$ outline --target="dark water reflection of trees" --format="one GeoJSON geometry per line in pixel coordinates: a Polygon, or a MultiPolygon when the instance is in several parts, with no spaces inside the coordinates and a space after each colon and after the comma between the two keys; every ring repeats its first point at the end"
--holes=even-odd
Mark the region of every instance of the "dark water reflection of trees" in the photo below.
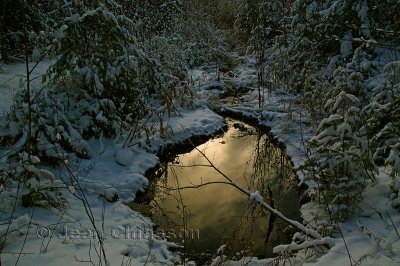
{"type": "MultiPolygon", "coordinates": [[[[272,256],[272,248],[277,245],[290,242],[289,233],[285,224],[271,216],[255,204],[251,204],[246,197],[229,185],[219,184],[208,185],[198,189],[179,189],[183,187],[197,186],[209,182],[224,181],[223,177],[219,176],[213,168],[205,166],[208,162],[195,150],[189,153],[177,156],[174,162],[162,164],[157,172],[159,177],[152,203],[152,219],[160,228],[179,230],[199,230],[200,235],[199,239],[171,239],[177,242],[185,241],[185,250],[192,252],[206,252],[215,253],[219,246],[226,244],[225,252],[231,255],[244,250],[244,255],[272,256]]],[[[265,132],[231,121],[227,132],[223,137],[214,139],[198,147],[226,174],[239,184],[253,191],[259,191],[264,198],[268,202],[290,218],[299,220],[299,210],[300,206],[298,196],[297,181],[286,154],[275,144],[271,141],[265,132]]]]}

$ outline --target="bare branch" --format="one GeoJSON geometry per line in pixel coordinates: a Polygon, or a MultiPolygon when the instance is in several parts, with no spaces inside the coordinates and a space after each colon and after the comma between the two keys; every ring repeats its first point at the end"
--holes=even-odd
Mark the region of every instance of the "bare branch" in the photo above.
{"type": "Polygon", "coordinates": [[[280,212],[272,207],[268,204],[260,197],[254,197],[254,194],[238,185],[237,183],[225,174],[219,169],[215,165],[206,155],[205,153],[196,147],[195,149],[206,159],[212,168],[213,168],[226,179],[228,180],[230,185],[231,185],[247,196],[252,200],[260,205],[265,210],[276,216],[285,222],[294,227],[300,230],[309,236],[315,239],[322,239],[321,235],[313,229],[309,228],[298,222],[290,219],[285,216],[280,212]]]}
{"type": "Polygon", "coordinates": [[[174,191],[188,189],[198,189],[205,186],[215,184],[222,184],[229,185],[233,186],[233,184],[229,182],[219,181],[221,182],[216,181],[215,182],[211,182],[203,183],[198,185],[188,186],[180,187],[175,189],[162,186],[160,187],[165,188],[171,191],[174,191]]]}

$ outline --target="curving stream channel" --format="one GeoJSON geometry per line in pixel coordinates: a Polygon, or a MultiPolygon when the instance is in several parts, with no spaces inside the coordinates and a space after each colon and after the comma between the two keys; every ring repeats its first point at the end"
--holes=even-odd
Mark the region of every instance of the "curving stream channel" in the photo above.
{"type": "MultiPolygon", "coordinates": [[[[249,256],[268,257],[273,256],[272,248],[277,245],[290,242],[292,233],[285,223],[271,216],[230,185],[217,183],[227,181],[211,167],[206,160],[195,148],[190,152],[176,155],[174,161],[164,162],[148,176],[151,183],[149,190],[143,195],[138,195],[136,202],[132,204],[132,208],[145,207],[158,229],[173,241],[184,246],[185,252],[191,256],[199,256],[194,254],[215,254],[221,245],[225,245],[224,254],[233,257],[239,254],[249,256]],[[205,185],[210,182],[214,184],[205,185]]],[[[288,217],[300,221],[300,212],[299,193],[296,176],[293,172],[289,158],[270,138],[267,132],[250,126],[244,123],[227,119],[228,129],[223,135],[216,137],[197,147],[223,172],[241,186],[252,191],[259,191],[268,202],[288,217]]]]}

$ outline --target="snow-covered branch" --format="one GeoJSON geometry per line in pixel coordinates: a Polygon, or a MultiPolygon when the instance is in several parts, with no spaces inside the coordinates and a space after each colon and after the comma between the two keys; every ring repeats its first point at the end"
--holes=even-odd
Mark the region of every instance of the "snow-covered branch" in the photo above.
{"type": "Polygon", "coordinates": [[[316,231],[312,229],[305,226],[297,221],[292,220],[288,218],[279,211],[271,207],[263,198],[258,191],[253,193],[242,187],[224,173],[207,157],[205,153],[198,148],[195,148],[208,162],[212,168],[213,168],[226,179],[228,184],[234,187],[241,192],[249,197],[249,199],[260,205],[263,209],[269,212],[282,220],[288,224],[300,230],[306,234],[314,239],[322,240],[322,236],[316,231]]]}

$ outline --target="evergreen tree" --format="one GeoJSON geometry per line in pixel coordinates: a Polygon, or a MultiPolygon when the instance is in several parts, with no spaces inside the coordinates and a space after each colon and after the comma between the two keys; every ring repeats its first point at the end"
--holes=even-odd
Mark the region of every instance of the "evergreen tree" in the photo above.
{"type": "Polygon", "coordinates": [[[120,6],[112,0],[96,1],[98,0],[88,1],[76,1],[71,7],[71,15],[64,20],[65,24],[61,25],[56,33],[57,41],[57,51],[59,55],[55,63],[50,68],[48,73],[52,76],[54,81],[60,82],[66,78],[75,86],[82,89],[88,95],[98,100],[106,100],[106,106],[102,105],[101,113],[92,115],[104,116],[104,119],[96,119],[106,121],[113,116],[124,118],[125,116],[136,117],[143,111],[143,106],[146,102],[149,93],[155,92],[159,86],[153,62],[141,51],[135,37],[136,25],[126,17],[120,14],[120,6]]]}
{"type": "Polygon", "coordinates": [[[355,96],[342,91],[335,98],[328,100],[325,106],[330,113],[329,117],[322,120],[318,128],[318,133],[312,140],[310,145],[316,150],[307,162],[316,167],[314,174],[314,179],[317,183],[321,194],[321,198],[328,208],[334,219],[342,219],[347,218],[356,202],[360,201],[367,177],[373,180],[372,166],[370,162],[370,154],[368,142],[365,131],[362,126],[362,116],[357,105],[359,105],[359,101],[355,96]]]}
{"type": "Polygon", "coordinates": [[[371,134],[373,142],[375,148],[374,159],[377,164],[381,164],[392,165],[392,177],[400,171],[399,151],[400,135],[399,137],[400,127],[400,61],[395,61],[385,65],[383,76],[382,78],[383,82],[374,88],[370,104],[365,108],[365,112],[370,116],[369,122],[371,126],[371,134]]]}
{"type": "Polygon", "coordinates": [[[32,0],[3,0],[0,4],[0,51],[1,59],[6,63],[12,62],[16,59],[23,60],[26,54],[32,52],[32,46],[29,35],[32,31],[37,33],[45,28],[45,21],[43,11],[47,6],[46,1],[32,0]]]}

